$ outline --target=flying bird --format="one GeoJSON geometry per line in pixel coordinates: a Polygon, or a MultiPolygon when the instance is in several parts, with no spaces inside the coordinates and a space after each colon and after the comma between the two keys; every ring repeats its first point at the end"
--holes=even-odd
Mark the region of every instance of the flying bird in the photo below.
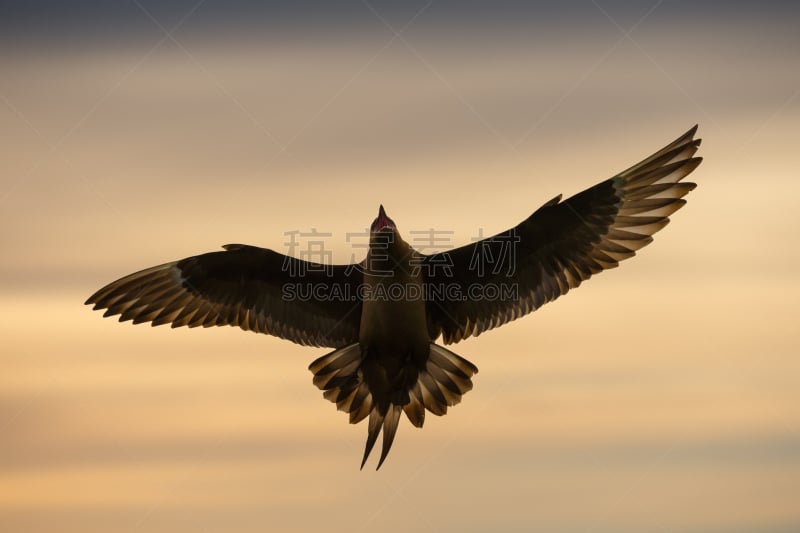
{"type": "Polygon", "coordinates": [[[634,166],[565,200],[559,194],[509,231],[446,252],[424,255],[407,244],[382,206],[371,226],[368,252],[361,263],[346,265],[322,265],[254,246],[231,244],[218,251],[181,259],[130,274],[98,290],[85,302],[105,311],[104,316],[120,315],[119,321],[177,326],[238,326],[244,330],[273,335],[303,345],[335,349],[309,364],[314,383],[354,424],[368,418],[367,440],[361,464],[362,469],[382,430],[383,435],[379,469],[390,451],[402,412],[415,427],[423,427],[426,410],[441,417],[470,390],[477,366],[436,342],[452,344],[515,320],[568,292],[599,272],[613,268],[653,240],[652,235],[667,225],[670,216],[685,204],[683,197],[697,185],[681,181],[700,164],[696,126],[681,137],[634,166]]]}

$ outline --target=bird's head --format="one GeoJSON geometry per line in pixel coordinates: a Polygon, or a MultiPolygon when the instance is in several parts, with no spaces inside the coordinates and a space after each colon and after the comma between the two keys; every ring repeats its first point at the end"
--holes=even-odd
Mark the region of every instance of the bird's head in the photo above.
{"type": "Polygon", "coordinates": [[[378,215],[373,222],[370,229],[372,233],[378,232],[387,231],[396,231],[397,229],[393,220],[388,217],[382,205],[380,205],[378,215]]]}
{"type": "Polygon", "coordinates": [[[388,217],[382,205],[377,216],[372,223],[370,229],[370,238],[369,251],[367,257],[367,269],[386,272],[393,271],[399,261],[408,256],[411,251],[408,245],[402,239],[393,220],[388,217]]]}

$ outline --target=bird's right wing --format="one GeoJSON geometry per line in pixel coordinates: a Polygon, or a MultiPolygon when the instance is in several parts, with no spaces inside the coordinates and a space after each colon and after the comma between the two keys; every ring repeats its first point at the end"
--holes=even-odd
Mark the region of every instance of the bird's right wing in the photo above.
{"type": "Polygon", "coordinates": [[[104,316],[120,315],[120,321],[147,322],[157,325],[169,323],[173,326],[238,326],[245,330],[274,335],[304,345],[338,348],[358,341],[361,310],[359,287],[362,277],[358,265],[324,265],[308,262],[266,249],[244,245],[226,245],[226,251],[212,252],[153,267],[124,277],[100,289],[87,300],[86,304],[94,304],[94,309],[107,309],[104,316]]]}
{"type": "Polygon", "coordinates": [[[669,216],[685,204],[684,197],[696,184],[680,182],[702,162],[693,156],[701,141],[694,138],[696,126],[680,138],[631,168],[562,202],[560,195],[542,206],[527,219],[508,231],[466,246],[424,257],[429,328],[432,338],[442,334],[445,343],[452,343],[499,326],[529,313],[560,296],[602,270],[616,267],[620,261],[633,256],[637,250],[653,241],[651,236],[669,223],[669,216]]]}

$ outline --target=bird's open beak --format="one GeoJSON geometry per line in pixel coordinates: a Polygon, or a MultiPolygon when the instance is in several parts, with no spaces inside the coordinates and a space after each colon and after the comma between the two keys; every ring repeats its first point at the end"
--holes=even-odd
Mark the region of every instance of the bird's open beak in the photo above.
{"type": "Polygon", "coordinates": [[[392,220],[388,217],[382,205],[380,205],[379,210],[378,216],[376,220],[375,227],[375,231],[381,231],[384,229],[396,229],[394,224],[392,220]]]}

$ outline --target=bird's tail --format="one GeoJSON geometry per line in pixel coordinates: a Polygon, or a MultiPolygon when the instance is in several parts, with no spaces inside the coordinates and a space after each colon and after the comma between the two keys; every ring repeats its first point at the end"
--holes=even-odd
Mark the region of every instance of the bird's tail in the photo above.
{"type": "Polygon", "coordinates": [[[441,346],[431,343],[428,358],[423,368],[415,368],[417,379],[398,394],[392,395],[393,401],[379,402],[375,400],[362,370],[363,354],[359,344],[355,343],[326,354],[312,362],[308,369],[314,374],[313,383],[324,392],[322,396],[336,404],[339,410],[349,413],[350,423],[355,424],[369,416],[367,440],[361,466],[363,467],[378,438],[379,433],[383,430],[382,452],[377,468],[382,465],[392,445],[402,411],[414,426],[422,428],[426,409],[438,417],[447,413],[447,407],[459,403],[463,394],[472,389],[471,377],[479,370],[474,364],[441,346]]]}

